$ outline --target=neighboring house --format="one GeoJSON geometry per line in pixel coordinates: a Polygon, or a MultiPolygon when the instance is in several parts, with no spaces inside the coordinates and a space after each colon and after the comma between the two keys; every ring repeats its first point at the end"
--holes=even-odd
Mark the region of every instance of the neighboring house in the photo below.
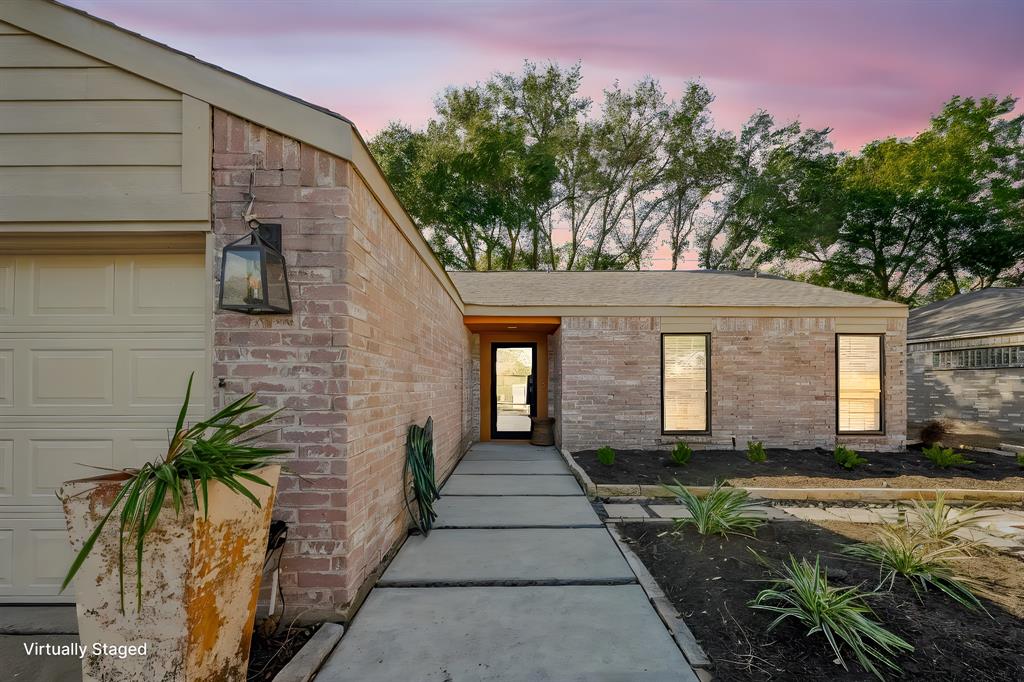
{"type": "Polygon", "coordinates": [[[1024,443],[1024,288],[1013,288],[991,288],[960,295],[912,310],[908,322],[908,420],[913,427],[911,435],[916,437],[918,428],[931,421],[946,421],[955,433],[978,436],[994,445],[1000,442],[1024,443]]]}
{"type": "Polygon", "coordinates": [[[553,416],[562,448],[667,446],[677,441],[733,448],[758,438],[770,446],[832,446],[837,440],[863,449],[898,450],[905,444],[905,306],[770,277],[710,272],[446,273],[396,198],[352,124],[340,116],[257,84],[72,9],[40,0],[0,2],[0,466],[0,601],[14,602],[68,601],[56,591],[68,563],[66,532],[53,492],[62,482],[107,467],[132,466],[161,455],[189,373],[196,372],[195,417],[248,390],[283,410],[278,438],[296,451],[278,492],[275,514],[291,525],[281,578],[290,613],[337,618],[368,588],[379,565],[407,534],[402,481],[406,429],[433,416],[438,476],[444,478],[471,441],[527,436],[528,416],[553,416]],[[217,309],[221,246],[248,233],[242,221],[252,180],[255,218],[282,225],[293,312],[257,316],[217,309]]]}

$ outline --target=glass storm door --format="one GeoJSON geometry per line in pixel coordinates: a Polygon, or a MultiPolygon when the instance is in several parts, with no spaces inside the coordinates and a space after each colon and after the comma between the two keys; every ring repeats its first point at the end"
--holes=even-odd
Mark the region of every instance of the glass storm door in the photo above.
{"type": "Polygon", "coordinates": [[[491,370],[492,374],[491,391],[491,433],[493,438],[529,438],[531,429],[531,418],[536,416],[536,375],[537,343],[493,343],[492,347],[491,370]]]}

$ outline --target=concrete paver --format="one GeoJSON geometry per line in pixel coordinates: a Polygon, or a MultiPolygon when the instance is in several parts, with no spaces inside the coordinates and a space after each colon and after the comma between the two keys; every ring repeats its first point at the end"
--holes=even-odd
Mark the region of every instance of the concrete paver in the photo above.
{"type": "Polygon", "coordinates": [[[483,460],[463,461],[456,468],[453,474],[471,474],[494,475],[514,474],[521,475],[556,475],[571,476],[563,461],[559,460],[483,460]]]}
{"type": "Polygon", "coordinates": [[[383,575],[379,585],[435,583],[442,584],[515,581],[520,582],[578,583],[622,581],[634,581],[636,577],[604,528],[558,529],[510,529],[498,532],[488,529],[434,530],[429,537],[418,536],[410,537],[402,550],[383,575]]]}
{"type": "Polygon", "coordinates": [[[442,495],[474,495],[483,496],[506,495],[529,495],[533,496],[556,495],[579,495],[582,491],[573,476],[555,475],[491,475],[457,474],[450,477],[443,491],[442,495]]]}
{"type": "Polygon", "coordinates": [[[589,502],[582,496],[550,496],[540,497],[518,496],[448,496],[442,490],[442,499],[435,503],[435,511],[439,514],[435,528],[557,527],[600,526],[600,521],[589,502]]]}
{"type": "Polygon", "coordinates": [[[474,446],[462,461],[557,461],[564,462],[559,454],[552,447],[538,447],[526,445],[487,445],[483,446],[474,446]]]}
{"type": "Polygon", "coordinates": [[[457,680],[508,681],[557,680],[561,682],[607,680],[654,682],[683,681],[692,682],[697,679],[650,604],[640,585],[598,586],[375,588],[315,680],[321,682],[414,680],[428,682],[457,680]]]}

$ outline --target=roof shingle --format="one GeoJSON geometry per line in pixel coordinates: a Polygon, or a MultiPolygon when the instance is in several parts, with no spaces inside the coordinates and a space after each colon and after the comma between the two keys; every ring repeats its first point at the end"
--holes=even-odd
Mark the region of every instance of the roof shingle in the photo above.
{"type": "Polygon", "coordinates": [[[911,310],[908,321],[908,340],[954,336],[987,335],[1013,330],[1024,329],[1024,287],[1006,288],[995,287],[956,296],[911,310]]]}
{"type": "Polygon", "coordinates": [[[768,275],[728,271],[496,271],[486,272],[450,271],[449,273],[466,305],[523,307],[542,306],[742,306],[906,308],[902,304],[867,297],[768,275]]]}

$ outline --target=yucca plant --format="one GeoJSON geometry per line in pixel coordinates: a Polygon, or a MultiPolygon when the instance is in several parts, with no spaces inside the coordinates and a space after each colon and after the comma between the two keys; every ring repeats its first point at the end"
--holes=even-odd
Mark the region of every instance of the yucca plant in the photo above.
{"type": "Polygon", "coordinates": [[[440,498],[435,479],[435,462],[432,435],[432,418],[429,416],[424,426],[413,425],[409,427],[406,446],[406,459],[403,476],[406,481],[405,487],[407,491],[410,486],[418,509],[413,511],[408,495],[405,498],[407,508],[416,526],[424,535],[428,535],[437,516],[432,503],[440,498]]]}
{"type": "Polygon", "coordinates": [[[914,651],[913,646],[881,625],[866,600],[878,592],[863,592],[856,586],[836,587],[829,584],[827,571],[820,566],[820,557],[816,557],[813,566],[805,559],[797,560],[790,554],[788,563],[776,569],[772,587],[763,590],[749,603],[749,607],[779,614],[768,626],[768,632],[791,617],[808,628],[807,635],[822,634],[841,665],[848,670],[843,654],[844,645],[851,651],[861,666],[880,679],[885,679],[876,662],[894,671],[900,670],[894,659],[899,653],[914,651]]]}
{"type": "Polygon", "coordinates": [[[126,545],[132,545],[135,555],[137,609],[142,605],[142,561],[147,535],[155,526],[166,501],[170,500],[177,516],[189,497],[197,511],[202,509],[204,516],[208,513],[208,485],[216,482],[245,497],[258,507],[260,503],[242,482],[247,481],[265,486],[271,485],[251,471],[267,464],[270,458],[290,451],[283,449],[255,446],[248,444],[266,434],[251,432],[271,421],[280,410],[240,424],[240,418],[264,406],[255,402],[255,393],[250,393],[225,407],[209,418],[186,426],[185,418],[189,405],[194,375],[190,375],[184,400],[163,461],[150,462],[137,469],[121,470],[127,476],[109,508],[74,559],[62,584],[61,591],[68,586],[91,551],[109,519],[118,511],[119,531],[118,562],[121,610],[124,614],[124,573],[126,545]]]}
{"type": "Polygon", "coordinates": [[[904,520],[911,532],[919,534],[927,543],[939,546],[953,546],[967,554],[974,544],[957,534],[966,530],[978,528],[984,519],[984,515],[979,512],[985,508],[985,503],[978,503],[961,510],[956,510],[945,503],[944,494],[939,491],[933,503],[923,503],[913,500],[904,520]]]}
{"type": "Polygon", "coordinates": [[[975,593],[983,594],[987,592],[985,586],[978,580],[956,574],[952,567],[955,561],[964,557],[961,549],[954,546],[938,546],[931,544],[925,536],[904,526],[889,526],[880,530],[875,541],[849,545],[840,550],[844,554],[879,566],[882,585],[888,583],[890,590],[898,575],[907,579],[920,599],[923,591],[933,588],[945,594],[966,608],[985,610],[975,593]]]}
{"type": "Polygon", "coordinates": [[[765,519],[750,510],[757,504],[750,500],[745,490],[729,487],[717,482],[702,498],[696,496],[684,487],[678,480],[674,480],[674,485],[663,486],[685,506],[690,514],[690,518],[676,519],[674,527],[676,531],[688,525],[694,525],[697,531],[703,535],[717,534],[721,535],[736,534],[751,536],[756,529],[765,523],[765,519]]]}

